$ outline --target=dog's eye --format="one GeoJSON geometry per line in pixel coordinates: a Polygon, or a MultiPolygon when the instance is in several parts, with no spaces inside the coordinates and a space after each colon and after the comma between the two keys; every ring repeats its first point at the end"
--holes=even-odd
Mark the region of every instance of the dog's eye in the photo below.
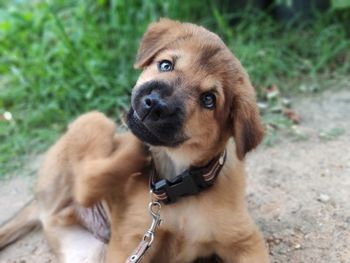
{"type": "Polygon", "coordinates": [[[158,63],[158,68],[160,72],[165,72],[172,71],[173,69],[173,65],[171,61],[167,60],[163,60],[158,63]]]}
{"type": "Polygon", "coordinates": [[[216,99],[215,95],[211,92],[206,92],[201,95],[201,102],[202,106],[208,109],[214,109],[216,104],[216,99]]]}

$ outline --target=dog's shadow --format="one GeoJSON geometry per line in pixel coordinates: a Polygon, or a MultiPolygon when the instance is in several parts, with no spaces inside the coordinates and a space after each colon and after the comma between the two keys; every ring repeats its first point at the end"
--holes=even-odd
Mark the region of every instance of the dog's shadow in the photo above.
{"type": "Polygon", "coordinates": [[[221,263],[223,262],[218,256],[214,255],[208,258],[200,258],[194,261],[193,263],[221,263]]]}

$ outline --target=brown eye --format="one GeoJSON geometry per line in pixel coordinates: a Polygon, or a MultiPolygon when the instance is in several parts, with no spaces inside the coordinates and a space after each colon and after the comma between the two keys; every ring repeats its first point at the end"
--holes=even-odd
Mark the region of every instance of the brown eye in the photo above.
{"type": "Polygon", "coordinates": [[[161,72],[165,72],[172,71],[173,69],[173,63],[171,61],[167,60],[163,60],[159,62],[158,65],[158,70],[161,72]]]}
{"type": "Polygon", "coordinates": [[[215,95],[211,92],[206,92],[201,95],[201,102],[202,106],[208,109],[214,109],[216,105],[216,99],[215,95]]]}

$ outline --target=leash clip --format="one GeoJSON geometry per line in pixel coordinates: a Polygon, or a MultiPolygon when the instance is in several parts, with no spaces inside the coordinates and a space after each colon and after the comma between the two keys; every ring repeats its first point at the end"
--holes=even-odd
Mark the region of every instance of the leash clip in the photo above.
{"type": "Polygon", "coordinates": [[[145,234],[143,238],[144,240],[148,242],[149,246],[153,243],[154,238],[156,230],[156,228],[160,225],[162,220],[161,220],[160,216],[161,204],[157,201],[151,201],[149,204],[148,209],[150,214],[152,218],[152,223],[150,227],[145,234]]]}
{"type": "Polygon", "coordinates": [[[151,200],[151,201],[148,206],[148,210],[152,218],[152,222],[150,228],[147,230],[138,246],[133,252],[131,256],[127,259],[126,263],[137,263],[141,262],[142,259],[147,251],[151,246],[154,240],[155,235],[157,228],[161,223],[162,221],[160,216],[161,204],[157,201],[151,200]]]}

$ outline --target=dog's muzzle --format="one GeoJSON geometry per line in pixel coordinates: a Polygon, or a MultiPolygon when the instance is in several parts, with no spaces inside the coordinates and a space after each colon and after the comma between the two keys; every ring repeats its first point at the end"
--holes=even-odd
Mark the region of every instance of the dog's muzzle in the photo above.
{"type": "Polygon", "coordinates": [[[127,123],[132,132],[143,141],[152,145],[159,146],[166,146],[175,147],[184,141],[184,137],[182,134],[182,130],[184,119],[184,102],[179,97],[174,94],[172,86],[166,83],[158,81],[150,81],[135,89],[137,91],[133,93],[131,104],[132,104],[127,116],[127,123]]]}

